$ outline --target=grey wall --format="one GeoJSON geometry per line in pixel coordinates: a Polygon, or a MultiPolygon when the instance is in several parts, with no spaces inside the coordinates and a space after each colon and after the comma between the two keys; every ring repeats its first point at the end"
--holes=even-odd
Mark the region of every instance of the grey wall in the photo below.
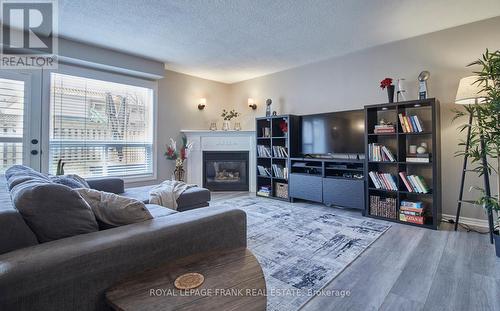
{"type": "Polygon", "coordinates": [[[134,186],[150,184],[170,178],[174,168],[174,163],[163,156],[170,138],[175,138],[180,145],[180,130],[185,129],[208,129],[211,122],[218,122],[218,127],[221,128],[221,121],[220,114],[223,108],[230,108],[229,93],[229,85],[195,77],[171,71],[165,71],[165,77],[158,81],[158,116],[157,139],[157,181],[145,183],[127,184],[127,186],[134,186]],[[207,105],[205,109],[201,111],[196,108],[201,97],[207,98],[207,105]]]}
{"type": "MultiPolygon", "coordinates": [[[[459,123],[451,124],[452,114],[449,110],[457,107],[453,103],[460,77],[471,75],[471,69],[464,66],[479,57],[486,48],[500,49],[500,17],[495,18],[376,47],[339,57],[231,85],[230,90],[230,102],[234,104],[239,111],[247,111],[246,103],[249,96],[255,98],[258,105],[257,115],[264,115],[264,100],[271,97],[276,104],[274,109],[281,113],[306,114],[362,108],[365,105],[387,102],[386,93],[379,88],[379,81],[386,77],[406,78],[410,98],[414,100],[417,96],[416,78],[421,70],[431,71],[430,88],[430,95],[441,100],[442,148],[443,213],[454,215],[458,194],[461,164],[461,159],[453,156],[460,138],[456,130],[459,123]]],[[[466,217],[484,218],[484,212],[478,208],[467,206],[462,215],[466,217]]],[[[254,128],[253,115],[248,115],[242,119],[245,129],[254,128]]],[[[468,185],[480,184],[480,179],[470,178],[468,185]]]]}

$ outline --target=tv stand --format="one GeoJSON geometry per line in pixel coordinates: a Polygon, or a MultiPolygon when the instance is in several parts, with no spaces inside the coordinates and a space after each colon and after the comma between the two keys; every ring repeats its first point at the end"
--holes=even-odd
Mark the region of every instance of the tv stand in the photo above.
{"type": "Polygon", "coordinates": [[[364,210],[365,190],[364,160],[355,159],[309,158],[290,158],[290,171],[289,194],[292,202],[296,199],[300,199],[322,203],[329,206],[333,205],[364,210]]]}

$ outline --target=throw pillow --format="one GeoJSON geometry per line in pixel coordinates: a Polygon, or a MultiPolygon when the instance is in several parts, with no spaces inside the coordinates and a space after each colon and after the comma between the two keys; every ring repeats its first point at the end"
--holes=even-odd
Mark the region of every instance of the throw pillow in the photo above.
{"type": "Polygon", "coordinates": [[[89,184],[87,183],[85,179],[75,174],[67,174],[69,175],[54,176],[50,176],[51,181],[55,183],[64,185],[69,187],[73,189],[82,188],[90,188],[89,184]]]}
{"type": "Polygon", "coordinates": [[[46,242],[76,235],[98,231],[98,225],[94,215],[90,207],[77,192],[66,186],[48,182],[42,182],[38,179],[33,179],[16,185],[11,192],[14,204],[21,214],[28,225],[35,234],[39,242],[46,242]]]}
{"type": "Polygon", "coordinates": [[[143,202],[111,193],[91,189],[81,188],[83,189],[75,189],[85,200],[90,206],[97,220],[110,227],[120,226],[145,221],[153,218],[143,202]]]}

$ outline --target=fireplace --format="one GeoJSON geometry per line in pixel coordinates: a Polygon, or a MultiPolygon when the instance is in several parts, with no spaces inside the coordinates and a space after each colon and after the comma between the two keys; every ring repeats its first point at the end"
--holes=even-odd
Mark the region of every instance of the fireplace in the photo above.
{"type": "Polygon", "coordinates": [[[203,151],[203,187],[204,187],[212,191],[249,191],[249,151],[203,151]]]}

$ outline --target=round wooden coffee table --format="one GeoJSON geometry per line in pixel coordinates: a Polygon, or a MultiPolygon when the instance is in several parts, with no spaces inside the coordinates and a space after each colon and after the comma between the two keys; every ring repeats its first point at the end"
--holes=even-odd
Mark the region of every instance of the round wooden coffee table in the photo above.
{"type": "Polygon", "coordinates": [[[260,265],[255,257],[248,249],[240,248],[228,251],[205,253],[177,260],[127,278],[109,289],[106,293],[106,300],[111,307],[116,310],[234,310],[257,311],[266,310],[266,286],[264,276],[260,265]],[[186,273],[201,273],[204,277],[204,281],[199,287],[189,290],[178,290],[174,285],[175,279],[186,273]]]}

